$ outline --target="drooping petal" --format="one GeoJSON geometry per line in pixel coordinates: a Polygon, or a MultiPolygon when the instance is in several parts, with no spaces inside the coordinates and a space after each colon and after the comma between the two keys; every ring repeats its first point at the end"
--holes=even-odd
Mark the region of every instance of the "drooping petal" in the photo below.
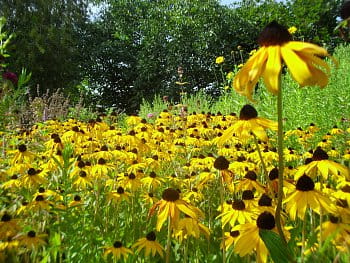
{"type": "Polygon", "coordinates": [[[276,45],[277,46],[271,46],[267,47],[267,50],[268,56],[265,69],[263,73],[264,82],[268,90],[276,96],[278,92],[280,87],[280,76],[282,67],[281,58],[280,46],[276,45]]]}
{"type": "Polygon", "coordinates": [[[248,99],[252,100],[252,96],[253,90],[259,79],[265,67],[266,61],[268,55],[266,47],[261,47],[247,62],[240,70],[236,75],[233,82],[236,92],[247,97],[248,99]]]}
{"type": "Polygon", "coordinates": [[[301,86],[305,86],[309,85],[313,75],[309,68],[308,63],[298,56],[299,55],[292,50],[283,46],[281,49],[281,53],[282,57],[290,72],[295,81],[297,81],[301,86]]]}
{"type": "Polygon", "coordinates": [[[327,56],[329,55],[326,49],[323,48],[314,44],[305,42],[295,41],[288,41],[283,47],[290,49],[294,51],[301,52],[310,53],[308,54],[313,54],[321,56],[327,56]]]}

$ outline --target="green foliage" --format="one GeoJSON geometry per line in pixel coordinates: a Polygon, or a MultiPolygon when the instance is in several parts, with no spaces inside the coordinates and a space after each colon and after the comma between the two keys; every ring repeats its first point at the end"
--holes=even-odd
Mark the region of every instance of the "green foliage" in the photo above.
{"type": "Polygon", "coordinates": [[[9,33],[16,32],[16,38],[12,39],[12,44],[9,50],[11,56],[8,61],[13,72],[19,72],[23,66],[27,68],[32,72],[31,88],[30,93],[35,94],[38,85],[41,94],[45,94],[48,89],[52,93],[59,89],[63,90],[67,94],[74,92],[73,87],[81,81],[81,64],[87,54],[84,51],[84,44],[81,40],[81,36],[85,33],[85,24],[87,21],[87,0],[78,0],[66,1],[62,5],[62,1],[48,0],[26,0],[20,1],[4,0],[0,0],[0,15],[7,17],[9,33]]]}
{"type": "Polygon", "coordinates": [[[260,231],[259,229],[259,235],[264,242],[270,253],[272,260],[277,263],[284,263],[293,262],[293,257],[288,248],[286,251],[286,247],[283,242],[283,241],[279,235],[273,231],[261,229],[260,231]]]}

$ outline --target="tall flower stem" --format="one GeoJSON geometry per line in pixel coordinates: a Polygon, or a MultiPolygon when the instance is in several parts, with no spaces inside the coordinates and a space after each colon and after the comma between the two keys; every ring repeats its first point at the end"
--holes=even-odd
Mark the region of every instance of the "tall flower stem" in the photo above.
{"type": "Polygon", "coordinates": [[[168,220],[168,230],[167,237],[166,254],[166,263],[170,263],[171,246],[171,218],[169,215],[168,220]]]}
{"type": "Polygon", "coordinates": [[[255,134],[253,134],[254,140],[258,154],[262,165],[263,171],[265,176],[266,184],[268,181],[268,175],[266,165],[263,159],[263,158],[260,148],[257,138],[255,134]]]}
{"type": "MultiPolygon", "coordinates": [[[[283,109],[282,90],[280,85],[279,90],[277,97],[277,103],[278,125],[278,178],[278,192],[277,203],[275,219],[276,219],[276,225],[280,236],[286,244],[286,240],[282,229],[281,220],[282,201],[283,197],[283,179],[284,167],[283,144],[283,119],[282,117],[283,109]]],[[[280,82],[281,84],[281,80],[280,78],[280,82]]]]}
{"type": "MultiPolygon", "coordinates": [[[[218,171],[220,180],[220,195],[221,213],[225,212],[224,211],[224,181],[222,173],[222,171],[218,171]]],[[[223,242],[222,255],[223,253],[223,263],[227,262],[226,261],[226,251],[225,242],[223,242]]],[[[224,241],[225,235],[225,231],[223,226],[222,229],[222,237],[224,241]]]]}

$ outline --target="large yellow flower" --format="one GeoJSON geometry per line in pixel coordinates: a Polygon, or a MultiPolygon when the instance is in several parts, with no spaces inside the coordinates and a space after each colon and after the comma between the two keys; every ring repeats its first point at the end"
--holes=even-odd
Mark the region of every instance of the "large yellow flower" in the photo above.
{"type": "Polygon", "coordinates": [[[146,237],[138,239],[134,245],[133,244],[132,248],[136,248],[136,250],[137,253],[144,249],[145,255],[147,257],[151,254],[153,257],[158,253],[162,258],[164,253],[163,254],[164,249],[156,240],[156,236],[154,232],[155,231],[152,231],[146,235],[146,237]]]}
{"type": "Polygon", "coordinates": [[[235,122],[232,126],[225,130],[224,134],[220,138],[213,140],[220,145],[224,144],[227,141],[234,135],[238,137],[242,142],[246,142],[250,138],[252,138],[252,134],[262,141],[267,141],[268,137],[265,129],[277,130],[277,123],[273,121],[264,118],[258,117],[258,113],[254,107],[248,104],[243,106],[240,112],[239,120],[235,122]]]}
{"type": "Polygon", "coordinates": [[[159,232],[162,226],[168,217],[170,217],[172,226],[176,226],[179,221],[180,211],[192,218],[196,219],[204,214],[199,209],[191,205],[185,201],[181,199],[178,190],[171,188],[169,188],[163,191],[162,200],[158,201],[150,210],[150,214],[151,216],[156,208],[159,208],[158,213],[156,229],[159,232]]]}
{"type": "Polygon", "coordinates": [[[324,68],[328,73],[330,70],[329,65],[319,57],[329,56],[328,52],[323,48],[313,44],[309,43],[295,41],[291,41],[292,37],[288,30],[276,22],[271,22],[261,33],[258,41],[260,46],[259,50],[252,56],[236,75],[233,84],[236,91],[252,100],[252,95],[254,88],[260,77],[263,77],[265,85],[269,91],[276,95],[279,91],[280,83],[280,75],[282,67],[282,61],[286,64],[294,80],[302,86],[312,86],[316,85],[323,87],[327,85],[328,81],[328,77],[326,73],[319,68],[324,68]]]}
{"type": "Polygon", "coordinates": [[[302,175],[298,180],[296,184],[296,188],[294,192],[289,195],[283,202],[286,203],[286,209],[289,213],[292,220],[296,220],[295,219],[297,215],[301,220],[304,220],[304,216],[307,208],[310,207],[315,213],[320,213],[321,207],[325,211],[329,213],[335,213],[335,208],[333,204],[332,206],[331,200],[320,192],[314,189],[315,185],[312,179],[306,175],[302,175]]]}

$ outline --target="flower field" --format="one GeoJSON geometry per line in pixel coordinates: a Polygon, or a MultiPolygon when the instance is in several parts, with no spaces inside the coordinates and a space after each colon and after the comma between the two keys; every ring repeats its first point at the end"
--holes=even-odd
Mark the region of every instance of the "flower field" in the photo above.
{"type": "MultiPolygon", "coordinates": [[[[152,121],[136,116],[131,116],[126,119],[127,128],[118,127],[114,116],[102,116],[88,122],[82,122],[72,119],[63,122],[52,120],[37,125],[30,130],[1,134],[2,157],[1,184],[1,262],[95,262],[124,259],[128,262],[161,262],[168,252],[172,261],[185,262],[221,262],[223,247],[227,258],[243,262],[266,261],[267,249],[259,235],[259,229],[275,231],[274,214],[278,188],[277,171],[276,135],[268,131],[270,141],[258,132],[256,137],[242,139],[239,128],[252,120],[242,120],[243,108],[240,116],[203,113],[178,114],[177,110],[163,111],[152,121]],[[223,141],[222,136],[229,127],[237,127],[236,133],[223,141]],[[171,244],[167,252],[167,241],[171,244]]],[[[289,130],[285,133],[286,147],[284,151],[285,160],[284,209],[282,215],[283,226],[292,254],[299,257],[328,259],[334,256],[344,260],[349,256],[350,234],[350,211],[348,206],[350,194],[349,171],[347,167],[350,157],[350,129],[333,128],[324,134],[320,134],[319,128],[312,124],[304,129],[289,130]]]]}

